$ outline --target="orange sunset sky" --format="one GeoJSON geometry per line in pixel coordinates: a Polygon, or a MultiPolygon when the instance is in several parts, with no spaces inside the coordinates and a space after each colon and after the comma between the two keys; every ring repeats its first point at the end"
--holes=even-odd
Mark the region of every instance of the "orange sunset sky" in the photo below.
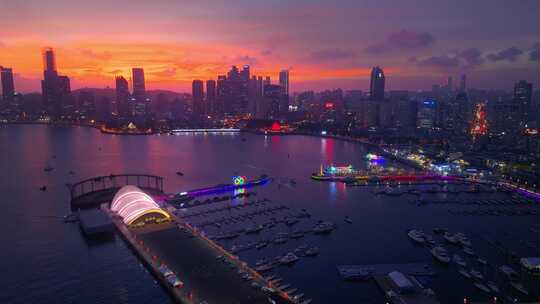
{"type": "Polygon", "coordinates": [[[540,44],[540,2],[523,0],[519,8],[507,5],[492,5],[495,1],[480,0],[468,3],[466,11],[453,1],[443,1],[435,8],[423,0],[399,1],[386,0],[330,1],[165,1],[109,1],[25,0],[0,0],[0,65],[13,68],[16,79],[16,89],[22,92],[39,91],[43,68],[41,54],[43,47],[54,47],[59,72],[71,78],[73,88],[114,86],[114,75],[122,75],[129,79],[131,67],[144,67],[148,89],[168,89],[178,91],[189,91],[192,79],[215,79],[218,74],[225,74],[231,65],[250,64],[254,75],[270,76],[275,80],[280,69],[290,69],[292,90],[335,88],[366,90],[371,66],[379,65],[385,70],[389,89],[429,89],[432,84],[445,82],[447,77],[467,73],[470,84],[485,88],[510,88],[518,79],[539,80],[540,44]],[[510,17],[520,19],[520,23],[501,26],[499,20],[510,17]]]}

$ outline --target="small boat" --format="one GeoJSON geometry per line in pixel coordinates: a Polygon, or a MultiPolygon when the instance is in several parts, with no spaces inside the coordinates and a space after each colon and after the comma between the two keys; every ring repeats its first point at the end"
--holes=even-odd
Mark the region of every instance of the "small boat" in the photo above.
{"type": "Polygon", "coordinates": [[[304,295],[305,294],[302,293],[298,294],[292,297],[293,302],[295,301],[299,301],[304,295]]]}
{"type": "Polygon", "coordinates": [[[48,190],[47,189],[47,186],[43,186],[39,188],[39,190],[44,191],[48,190]]]}
{"type": "Polygon", "coordinates": [[[293,289],[288,289],[283,291],[288,294],[292,294],[298,290],[295,288],[291,288],[293,289]]]}
{"type": "Polygon", "coordinates": [[[470,272],[471,276],[476,279],[481,280],[485,279],[484,278],[482,274],[478,271],[474,269],[473,268],[470,272]]]}
{"type": "Polygon", "coordinates": [[[346,217],[345,217],[344,221],[350,224],[352,224],[352,218],[351,220],[348,216],[346,217]]]}
{"type": "Polygon", "coordinates": [[[300,259],[295,255],[296,254],[289,252],[291,253],[288,253],[283,257],[279,260],[279,263],[283,265],[289,265],[294,263],[300,259]]]}
{"type": "Polygon", "coordinates": [[[470,279],[471,278],[471,274],[464,269],[461,269],[457,272],[459,273],[465,277],[470,279]]]}
{"type": "Polygon", "coordinates": [[[458,265],[461,267],[466,267],[466,263],[463,259],[462,257],[457,254],[454,254],[453,257],[453,261],[458,265]]]}
{"type": "Polygon", "coordinates": [[[304,237],[304,234],[300,231],[294,231],[290,236],[291,238],[296,239],[304,237]]]}
{"type": "Polygon", "coordinates": [[[487,265],[488,263],[485,259],[479,258],[477,259],[478,263],[479,263],[483,265],[487,265]]]}
{"type": "Polygon", "coordinates": [[[268,242],[260,242],[256,244],[255,247],[258,251],[259,250],[267,246],[268,244],[268,242]]]}
{"type": "Polygon", "coordinates": [[[335,228],[334,224],[330,222],[323,222],[319,223],[314,227],[312,231],[316,234],[323,234],[332,232],[335,228]]]}
{"type": "Polygon", "coordinates": [[[455,235],[450,234],[452,233],[446,232],[445,232],[443,236],[444,239],[451,244],[457,244],[458,242],[458,241],[455,235]]]}
{"type": "Polygon", "coordinates": [[[510,281],[511,286],[516,290],[520,292],[525,295],[529,295],[529,293],[522,284],[516,281],[512,281],[511,283],[510,281]]]}
{"type": "Polygon", "coordinates": [[[287,238],[280,237],[275,239],[272,241],[276,244],[282,244],[287,242],[287,238]]]}
{"type": "Polygon", "coordinates": [[[314,247],[316,246],[312,247],[311,247],[306,250],[305,253],[306,256],[315,256],[319,254],[319,250],[318,247],[314,247]]]}
{"type": "Polygon", "coordinates": [[[470,241],[465,235],[461,233],[458,233],[454,236],[456,236],[457,240],[462,246],[469,247],[471,246],[471,242],[470,241]]]}
{"type": "Polygon", "coordinates": [[[181,171],[177,171],[176,174],[178,176],[184,176],[184,175],[181,171]]]}
{"type": "Polygon", "coordinates": [[[501,273],[505,275],[508,279],[513,280],[517,279],[518,277],[518,275],[516,271],[511,268],[512,267],[505,265],[503,265],[498,268],[498,269],[501,273]]]}
{"type": "Polygon", "coordinates": [[[474,251],[470,248],[465,247],[463,250],[465,254],[466,253],[468,255],[473,256],[475,255],[474,251]]]}
{"type": "Polygon", "coordinates": [[[479,282],[475,282],[474,285],[479,289],[487,293],[491,293],[491,291],[487,286],[482,283],[479,282]]]}
{"type": "Polygon", "coordinates": [[[497,283],[491,282],[493,281],[488,281],[486,284],[486,285],[493,293],[498,294],[500,293],[500,289],[499,288],[496,284],[497,283]]]}
{"type": "Polygon", "coordinates": [[[270,284],[271,283],[275,285],[281,282],[283,280],[280,278],[276,278],[272,280],[270,280],[270,284]]]}
{"type": "Polygon", "coordinates": [[[412,239],[412,240],[420,244],[424,244],[426,241],[425,236],[423,232],[419,230],[413,230],[415,229],[411,230],[406,234],[412,239]]]}
{"type": "Polygon", "coordinates": [[[45,172],[50,172],[55,169],[54,168],[54,167],[47,165],[44,169],[45,172]]]}
{"type": "Polygon", "coordinates": [[[305,300],[299,303],[302,304],[310,304],[312,301],[312,299],[307,299],[305,300]]]}
{"type": "Polygon", "coordinates": [[[273,266],[269,264],[264,264],[266,265],[262,265],[255,268],[256,271],[261,272],[269,271],[269,270],[273,269],[273,266]]]}
{"type": "Polygon", "coordinates": [[[72,213],[64,216],[64,221],[65,223],[74,222],[78,221],[78,217],[77,214],[72,213]]]}
{"type": "Polygon", "coordinates": [[[264,226],[260,224],[258,225],[253,227],[249,227],[245,229],[245,233],[248,234],[253,234],[258,233],[264,229],[264,226]]]}
{"type": "Polygon", "coordinates": [[[433,247],[430,251],[434,258],[439,261],[446,264],[450,262],[450,257],[449,257],[447,252],[444,248],[440,246],[433,247]]]}

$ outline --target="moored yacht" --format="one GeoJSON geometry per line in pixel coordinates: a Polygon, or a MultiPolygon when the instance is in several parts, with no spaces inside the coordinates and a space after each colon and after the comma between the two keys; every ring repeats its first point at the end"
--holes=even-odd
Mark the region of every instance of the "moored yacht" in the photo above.
{"type": "Polygon", "coordinates": [[[289,265],[294,263],[300,259],[293,253],[289,252],[283,257],[279,260],[279,263],[283,265],[289,265]]]}
{"type": "Polygon", "coordinates": [[[411,229],[407,234],[412,240],[420,244],[424,244],[426,241],[425,236],[423,232],[419,230],[411,229]]]}
{"type": "Polygon", "coordinates": [[[450,258],[448,255],[448,254],[447,250],[440,246],[436,246],[430,250],[431,253],[435,259],[443,263],[448,263],[450,262],[450,258]]]}

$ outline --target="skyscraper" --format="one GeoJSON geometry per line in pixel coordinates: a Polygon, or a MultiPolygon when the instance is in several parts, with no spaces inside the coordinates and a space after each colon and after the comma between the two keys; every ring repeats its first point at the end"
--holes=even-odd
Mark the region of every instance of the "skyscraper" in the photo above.
{"type": "Polygon", "coordinates": [[[122,76],[117,76],[115,79],[116,87],[115,85],[116,91],[116,102],[117,108],[116,110],[120,117],[124,117],[129,116],[129,90],[128,81],[122,76]]]}
{"type": "Polygon", "coordinates": [[[207,107],[206,112],[209,113],[215,113],[216,111],[216,81],[214,80],[207,80],[206,83],[206,105],[207,107]]]}
{"type": "Polygon", "coordinates": [[[139,98],[144,99],[146,96],[145,84],[144,69],[140,68],[133,68],[132,71],[133,93],[134,98],[139,99],[139,98]]]}
{"type": "Polygon", "coordinates": [[[193,80],[192,85],[193,108],[193,111],[194,115],[199,117],[203,115],[205,111],[203,110],[205,109],[204,104],[204,84],[202,80],[193,80]]]}
{"type": "Polygon", "coordinates": [[[279,74],[279,83],[282,88],[282,94],[285,96],[289,96],[289,71],[287,70],[281,70],[279,74]]]}
{"type": "Polygon", "coordinates": [[[379,67],[378,66],[373,68],[371,73],[370,88],[370,94],[371,100],[377,101],[381,101],[384,100],[385,84],[385,78],[383,70],[379,67]]]}
{"type": "Polygon", "coordinates": [[[59,103],[59,87],[58,74],[56,70],[56,63],[55,56],[54,52],[52,48],[46,48],[43,52],[44,75],[44,79],[42,81],[42,90],[43,100],[46,106],[52,106],[59,103]]]}
{"type": "Polygon", "coordinates": [[[55,55],[52,48],[46,48],[43,52],[44,78],[41,83],[42,85],[42,92],[43,102],[53,116],[58,117],[65,112],[70,110],[67,108],[73,108],[73,106],[68,104],[68,98],[71,92],[69,77],[58,75],[55,55]]]}
{"type": "Polygon", "coordinates": [[[0,67],[0,77],[2,88],[2,92],[3,100],[5,101],[9,101],[13,99],[15,93],[14,86],[13,73],[11,68],[5,68],[1,66],[0,67]]]}
{"type": "Polygon", "coordinates": [[[515,104],[516,102],[519,109],[520,123],[522,125],[527,124],[529,119],[530,106],[532,98],[532,83],[528,83],[526,80],[521,80],[515,84],[514,89],[514,97],[513,97],[515,104]]]}

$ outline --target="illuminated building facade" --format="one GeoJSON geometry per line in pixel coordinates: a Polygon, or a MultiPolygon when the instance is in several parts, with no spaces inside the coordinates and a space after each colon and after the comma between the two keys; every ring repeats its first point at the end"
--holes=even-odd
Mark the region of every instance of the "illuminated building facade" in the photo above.
{"type": "Polygon", "coordinates": [[[485,104],[484,102],[481,102],[477,104],[475,112],[471,126],[471,128],[470,132],[473,138],[477,138],[478,137],[486,134],[487,132],[487,121],[486,117],[485,104]]]}
{"type": "Polygon", "coordinates": [[[417,127],[423,129],[430,129],[435,126],[436,116],[437,100],[429,98],[419,104],[417,117],[418,117],[417,127]]]}
{"type": "Polygon", "coordinates": [[[370,96],[371,100],[377,101],[381,101],[384,100],[385,82],[385,77],[384,72],[381,68],[377,66],[378,67],[373,67],[371,74],[370,87],[370,96]]]}

